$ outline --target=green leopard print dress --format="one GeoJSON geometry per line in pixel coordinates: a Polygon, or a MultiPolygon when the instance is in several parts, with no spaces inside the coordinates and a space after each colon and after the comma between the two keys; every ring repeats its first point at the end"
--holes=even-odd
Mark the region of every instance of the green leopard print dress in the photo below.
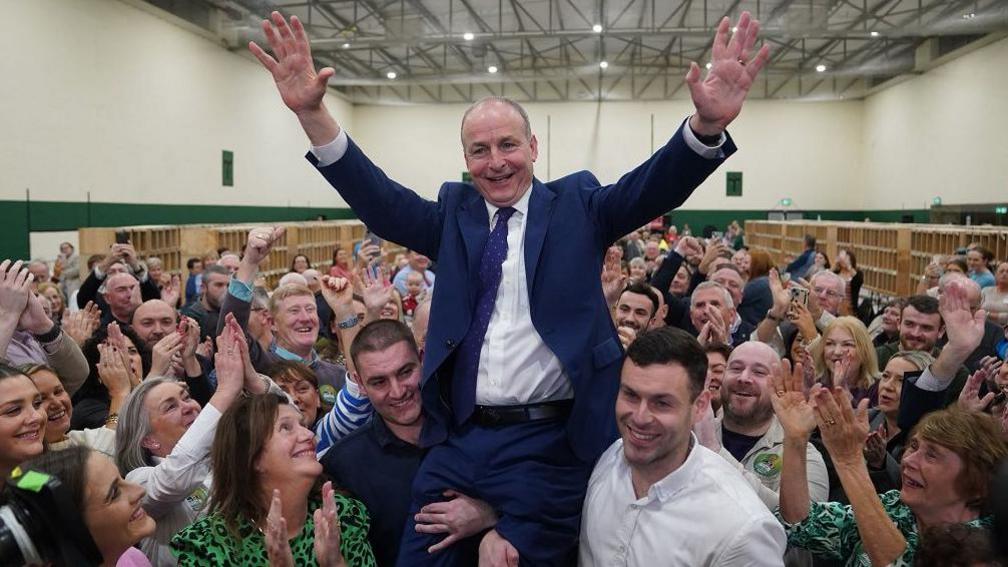
{"type": "MultiPolygon", "coordinates": [[[[782,519],[778,509],[775,513],[785,528],[789,545],[808,550],[816,554],[835,559],[844,560],[847,567],[871,567],[871,562],[863,546],[851,506],[833,502],[811,502],[809,517],[799,523],[789,524],[782,519]]],[[[892,490],[880,495],[881,502],[886,513],[903,535],[907,543],[904,553],[890,565],[896,567],[912,567],[920,538],[915,518],[910,508],[900,500],[899,490],[892,490]]],[[[965,524],[969,526],[989,528],[992,524],[991,517],[981,517],[965,524]]]]}
{"type": "MultiPolygon", "coordinates": [[[[250,521],[243,518],[238,526],[241,540],[234,539],[221,516],[214,514],[199,519],[173,536],[170,544],[172,553],[176,556],[180,567],[199,566],[269,566],[269,561],[265,546],[265,538],[250,521]]],[[[340,550],[348,567],[375,567],[376,563],[367,535],[370,522],[366,509],[358,500],[336,493],[335,497],[341,528],[341,539],[340,550]]],[[[321,506],[320,500],[309,500],[307,520],[300,533],[289,542],[295,566],[317,566],[313,550],[314,530],[313,512],[321,506]]]]}

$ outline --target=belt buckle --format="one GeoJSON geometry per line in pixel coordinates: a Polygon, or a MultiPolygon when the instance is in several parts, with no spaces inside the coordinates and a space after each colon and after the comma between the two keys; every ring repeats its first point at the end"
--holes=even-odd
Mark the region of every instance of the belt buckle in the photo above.
{"type": "Polygon", "coordinates": [[[482,412],[485,419],[487,425],[494,426],[499,425],[503,418],[501,412],[497,410],[492,407],[485,407],[482,412]]]}

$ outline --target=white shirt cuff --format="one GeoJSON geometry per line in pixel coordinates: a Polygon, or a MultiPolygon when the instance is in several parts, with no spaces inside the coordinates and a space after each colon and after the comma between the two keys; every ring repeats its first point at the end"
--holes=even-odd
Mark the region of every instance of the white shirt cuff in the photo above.
{"type": "Polygon", "coordinates": [[[682,128],[683,132],[683,137],[688,147],[701,156],[708,159],[717,159],[722,157],[723,153],[721,148],[727,139],[724,132],[721,133],[717,146],[708,146],[699,141],[689,125],[689,118],[688,117],[682,128]]]}
{"type": "Polygon", "coordinates": [[[953,376],[946,380],[943,380],[934,376],[931,372],[930,367],[929,367],[922,372],[922,373],[915,382],[916,387],[922,390],[933,392],[940,392],[946,390],[954,378],[953,376]]]}
{"type": "Polygon", "coordinates": [[[348,138],[345,130],[341,128],[339,133],[335,139],[327,144],[320,146],[312,146],[310,151],[318,160],[318,167],[324,167],[332,164],[341,159],[345,153],[348,147],[348,138]]]}

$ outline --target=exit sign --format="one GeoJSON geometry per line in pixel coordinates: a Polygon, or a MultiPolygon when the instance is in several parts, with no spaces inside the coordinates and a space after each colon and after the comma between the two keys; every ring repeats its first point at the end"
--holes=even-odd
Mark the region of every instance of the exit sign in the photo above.
{"type": "Polygon", "coordinates": [[[1008,214],[1008,206],[997,206],[999,207],[995,207],[995,213],[998,214],[1008,214]]]}

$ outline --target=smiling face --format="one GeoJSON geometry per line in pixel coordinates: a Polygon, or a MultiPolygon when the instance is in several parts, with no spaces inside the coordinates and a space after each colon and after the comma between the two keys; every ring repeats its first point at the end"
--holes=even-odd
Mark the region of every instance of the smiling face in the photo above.
{"type": "Polygon", "coordinates": [[[963,469],[963,459],[952,450],[937,443],[914,436],[907,445],[901,461],[902,485],[900,494],[901,500],[914,510],[925,509],[940,509],[952,507],[963,501],[963,497],[957,492],[956,481],[963,469]]]}
{"type": "Polygon", "coordinates": [[[319,323],[314,296],[310,295],[292,295],[281,300],[277,305],[273,313],[274,333],[278,344],[282,347],[301,356],[307,356],[313,347],[318,337],[319,323]]]}
{"type": "Polygon", "coordinates": [[[630,291],[625,291],[620,297],[615,309],[615,322],[618,327],[628,327],[640,333],[649,327],[655,308],[650,298],[644,295],[630,291]]]}
{"type": "MultiPolygon", "coordinates": [[[[838,361],[849,359],[851,362],[845,378],[847,383],[855,383],[861,369],[861,362],[855,339],[849,331],[839,326],[834,326],[824,337],[823,359],[826,366],[830,371],[838,361]]],[[[842,377],[833,377],[838,381],[842,377]]]]}
{"type": "Polygon", "coordinates": [[[64,308],[62,296],[56,287],[47,287],[42,293],[51,303],[53,313],[60,314],[62,313],[64,308]]]}
{"type": "Polygon", "coordinates": [[[726,371],[727,362],[722,352],[714,351],[707,352],[708,366],[706,381],[708,388],[715,399],[720,400],[720,392],[726,371]]]}
{"type": "Polygon", "coordinates": [[[132,326],[148,348],[152,348],[161,339],[177,329],[177,315],[175,310],[169,305],[163,301],[156,299],[142,303],[135,311],[132,320],[132,326]]]}
{"type": "Polygon", "coordinates": [[[357,381],[372,403],[376,412],[386,421],[394,425],[407,426],[415,425],[421,414],[421,402],[419,389],[422,367],[417,355],[407,341],[400,341],[381,351],[360,352],[357,356],[357,381]]]}
{"type": "Polygon", "coordinates": [[[0,473],[5,477],[20,463],[41,453],[43,449],[43,438],[46,415],[42,408],[42,399],[34,383],[25,375],[0,378],[0,473]]]}
{"type": "Polygon", "coordinates": [[[894,305],[890,305],[884,309],[882,317],[882,328],[885,333],[891,335],[898,333],[900,325],[901,315],[899,307],[894,305]]]}
{"type": "Polygon", "coordinates": [[[685,265],[680,267],[675,276],[669,289],[669,292],[677,296],[683,296],[687,293],[691,276],[688,268],[685,265]]]}
{"type": "Polygon", "coordinates": [[[45,443],[53,443],[64,439],[70,427],[70,421],[72,414],[72,405],[70,397],[56,374],[48,370],[38,370],[32,374],[31,378],[39,392],[42,400],[42,409],[46,412],[47,420],[45,434],[45,443]]]}
{"type": "Polygon", "coordinates": [[[293,372],[289,372],[275,378],[275,380],[282,390],[291,397],[295,405],[302,415],[301,424],[306,427],[313,427],[317,418],[321,402],[317,386],[293,372]]]}
{"type": "Polygon", "coordinates": [[[733,302],[736,307],[741,303],[744,285],[744,282],[739,273],[733,270],[723,268],[713,273],[710,279],[720,284],[728,290],[732,297],[733,302]]]}
{"type": "Polygon", "coordinates": [[[698,396],[695,400],[691,399],[690,379],[685,368],[677,363],[638,366],[628,357],[624,363],[621,375],[621,383],[615,407],[618,428],[623,442],[624,456],[632,468],[654,478],[661,478],[676,468],[687,455],[693,425],[700,415],[706,399],[705,395],[698,396]]]}
{"type": "Polygon", "coordinates": [[[495,101],[489,101],[474,107],[464,119],[462,126],[462,143],[465,160],[474,185],[487,202],[497,207],[507,207],[517,203],[531,186],[533,175],[533,165],[538,155],[536,136],[529,136],[526,130],[525,123],[520,114],[508,104],[495,101]]]}
{"type": "Polygon", "coordinates": [[[91,452],[87,462],[85,476],[87,480],[84,499],[83,519],[104,559],[110,564],[130,547],[144,538],[152,535],[156,529],[155,521],[144,511],[141,504],[146,493],[145,489],[137,484],[123,480],[113,462],[99,453],[91,452]]]}
{"type": "Polygon", "coordinates": [[[151,432],[142,441],[143,446],[156,456],[163,457],[170,454],[177,442],[196,419],[201,409],[199,403],[190,397],[188,389],[183,383],[170,382],[158,385],[151,389],[144,400],[143,405],[149,419],[151,432]]]}
{"type": "Polygon", "coordinates": [[[985,260],[982,254],[978,251],[974,250],[969,250],[966,255],[966,261],[970,271],[974,273],[983,273],[987,271],[987,268],[985,260]]]}
{"type": "Polygon", "coordinates": [[[919,350],[929,352],[934,348],[943,331],[941,315],[937,313],[929,314],[921,313],[911,305],[907,305],[903,310],[900,325],[899,337],[902,350],[919,350]]]}
{"type": "MultiPolygon", "coordinates": [[[[276,487],[313,481],[322,471],[322,466],[316,458],[314,433],[300,423],[301,414],[290,404],[281,404],[278,408],[277,417],[270,436],[261,450],[255,467],[262,477],[264,487],[276,487]]],[[[265,495],[267,503],[272,493],[265,495]]]]}
{"type": "Polygon", "coordinates": [[[774,364],[778,363],[778,358],[771,348],[760,342],[745,342],[732,351],[727,364],[721,389],[721,400],[726,424],[736,424],[743,427],[754,427],[769,422],[773,415],[773,410],[767,387],[774,364]]]}

